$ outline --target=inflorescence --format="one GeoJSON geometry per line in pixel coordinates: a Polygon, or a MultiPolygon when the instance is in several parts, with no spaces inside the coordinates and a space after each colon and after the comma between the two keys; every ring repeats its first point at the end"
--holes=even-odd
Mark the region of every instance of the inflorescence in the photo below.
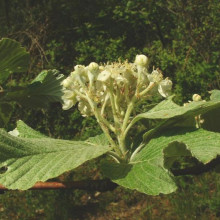
{"type": "Polygon", "coordinates": [[[110,154],[120,162],[120,158],[126,159],[128,156],[129,148],[126,144],[126,136],[131,126],[131,121],[133,114],[136,105],[146,100],[150,100],[154,96],[158,94],[166,98],[170,93],[172,86],[172,81],[167,78],[163,79],[162,72],[158,69],[154,69],[150,74],[148,71],[148,58],[144,55],[137,55],[134,63],[123,62],[108,63],[104,65],[99,65],[94,62],[90,63],[88,66],[76,65],[73,72],[62,83],[64,88],[63,103],[63,109],[67,110],[74,106],[78,102],[78,108],[82,115],[85,117],[94,115],[114,150],[115,151],[110,154]]]}
{"type": "Polygon", "coordinates": [[[127,63],[129,62],[108,63],[105,65],[99,65],[94,62],[90,63],[88,66],[76,65],[73,72],[61,83],[64,87],[63,103],[63,109],[68,110],[78,102],[78,108],[83,116],[89,116],[94,115],[94,110],[99,110],[100,114],[108,118],[113,116],[115,113],[120,118],[124,117],[127,107],[132,100],[149,99],[158,92],[164,97],[167,97],[171,91],[172,83],[168,78],[164,79],[160,69],[154,69],[150,75],[147,68],[148,62],[148,58],[144,55],[137,55],[134,63],[127,63]]]}

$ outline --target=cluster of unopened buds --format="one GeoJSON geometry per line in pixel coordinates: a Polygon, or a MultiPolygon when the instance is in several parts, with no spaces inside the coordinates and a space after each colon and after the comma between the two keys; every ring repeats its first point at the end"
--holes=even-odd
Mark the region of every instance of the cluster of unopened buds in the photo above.
{"type": "Polygon", "coordinates": [[[122,62],[108,63],[104,65],[99,65],[94,62],[90,63],[88,66],[76,65],[73,72],[62,82],[64,88],[63,103],[63,109],[67,110],[74,106],[78,102],[78,109],[84,117],[94,115],[104,131],[111,140],[110,134],[112,131],[118,138],[118,143],[124,142],[127,128],[136,105],[148,99],[152,99],[154,95],[159,94],[164,97],[167,97],[170,93],[172,86],[172,82],[167,78],[163,79],[162,72],[158,69],[154,69],[150,74],[148,71],[148,58],[144,55],[137,55],[134,63],[122,62]]]}
{"type": "Polygon", "coordinates": [[[129,62],[108,63],[105,65],[99,65],[94,62],[90,63],[88,66],[76,65],[73,72],[61,83],[64,87],[64,94],[62,98],[64,102],[63,107],[64,110],[68,110],[78,102],[78,108],[84,117],[94,115],[94,110],[98,110],[101,114],[111,118],[115,112],[119,118],[123,118],[128,105],[132,99],[138,101],[149,99],[158,92],[164,97],[168,97],[173,83],[167,78],[163,80],[163,75],[159,69],[154,69],[150,75],[147,68],[148,62],[148,58],[144,55],[137,55],[134,63],[127,63],[129,62]]]}

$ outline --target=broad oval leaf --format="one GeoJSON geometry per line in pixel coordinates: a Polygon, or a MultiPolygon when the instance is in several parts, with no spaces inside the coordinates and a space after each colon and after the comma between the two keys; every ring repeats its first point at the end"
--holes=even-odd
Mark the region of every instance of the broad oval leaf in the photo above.
{"type": "MultiPolygon", "coordinates": [[[[0,184],[1,184],[10,189],[18,189],[25,190],[33,186],[37,181],[45,181],[51,178],[53,178],[77,167],[87,161],[100,156],[111,150],[109,144],[104,135],[100,135],[89,139],[85,141],[74,141],[62,140],[39,136],[40,135],[33,135],[32,131],[29,131],[28,138],[20,137],[15,137],[0,129],[0,167],[4,167],[8,170],[2,174],[0,174],[0,184]]],[[[22,134],[25,130],[19,130],[22,134]]]]}
{"type": "MultiPolygon", "coordinates": [[[[129,164],[110,164],[110,163],[102,165],[102,169],[105,175],[118,184],[130,189],[135,189],[141,192],[152,195],[157,195],[161,193],[167,194],[175,191],[176,187],[175,183],[173,179],[173,175],[164,167],[164,151],[170,143],[177,142],[186,144],[186,149],[190,151],[192,155],[200,161],[204,163],[208,163],[219,155],[220,155],[220,134],[200,129],[188,131],[184,129],[177,129],[165,133],[161,136],[153,139],[137,154],[129,164]]],[[[169,156],[167,151],[166,156],[169,156]]]]}
{"type": "Polygon", "coordinates": [[[20,43],[16,41],[11,39],[3,38],[0,42],[0,83],[3,83],[6,79],[7,81],[8,76],[14,72],[23,72],[27,71],[29,64],[29,53],[26,52],[25,48],[21,47],[20,43]]]}

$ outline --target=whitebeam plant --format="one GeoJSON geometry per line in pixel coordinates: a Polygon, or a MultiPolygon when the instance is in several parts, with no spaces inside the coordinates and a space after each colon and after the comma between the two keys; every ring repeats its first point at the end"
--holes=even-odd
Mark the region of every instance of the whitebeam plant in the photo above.
{"type": "MultiPolygon", "coordinates": [[[[192,100],[183,106],[178,105],[172,101],[174,95],[170,96],[172,82],[167,78],[163,79],[163,75],[159,69],[155,69],[149,74],[148,69],[148,58],[144,55],[137,55],[134,63],[109,63],[102,65],[93,62],[86,66],[77,65],[69,77],[62,81],[62,88],[58,79],[52,83],[48,79],[35,93],[46,97],[48,101],[62,97],[64,111],[69,109],[78,103],[78,109],[84,117],[95,116],[104,133],[90,138],[85,141],[72,141],[49,138],[32,129],[19,120],[16,129],[9,133],[0,128],[0,183],[9,189],[18,189],[25,190],[32,187],[37,181],[44,181],[58,176],[65,172],[73,169],[87,161],[106,154],[112,157],[103,157],[104,162],[100,165],[103,175],[119,185],[151,195],[157,195],[161,193],[167,194],[176,191],[173,166],[174,162],[183,157],[193,157],[204,164],[210,163],[220,155],[220,142],[219,123],[219,115],[220,103],[220,90],[211,91],[210,100],[202,100],[201,96],[197,94],[193,95],[192,100]],[[135,112],[142,102],[149,103],[157,94],[165,99],[159,103],[147,107],[148,111],[139,114],[135,112]],[[140,120],[142,123],[137,124],[140,120]],[[214,125],[209,122],[213,121],[214,125]]],[[[42,80],[42,74],[38,79],[38,85],[42,80]]],[[[1,57],[7,56],[5,52],[1,57]]]]}
{"type": "Polygon", "coordinates": [[[162,73],[159,69],[154,69],[150,74],[147,69],[148,63],[148,58],[144,55],[137,55],[134,63],[128,63],[127,61],[123,63],[108,63],[105,65],[99,65],[93,62],[86,66],[78,65],[74,67],[74,71],[61,83],[64,87],[63,103],[63,109],[68,110],[78,102],[78,109],[84,117],[94,115],[114,150],[108,153],[118,161],[129,161],[131,155],[130,148],[126,144],[126,136],[131,126],[131,122],[134,116],[135,106],[148,99],[150,99],[157,94],[166,97],[171,93],[172,83],[168,78],[164,79],[162,73]]]}

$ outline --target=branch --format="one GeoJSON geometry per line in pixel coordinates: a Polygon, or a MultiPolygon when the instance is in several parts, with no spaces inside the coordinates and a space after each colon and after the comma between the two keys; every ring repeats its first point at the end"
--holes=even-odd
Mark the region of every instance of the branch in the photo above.
{"type": "Polygon", "coordinates": [[[220,165],[220,157],[217,157],[217,158],[206,164],[200,164],[193,167],[189,167],[184,169],[176,170],[171,170],[171,172],[172,172],[174,176],[189,175],[199,175],[212,170],[218,165],[220,165]]]}
{"type": "MultiPolygon", "coordinates": [[[[112,182],[108,179],[103,179],[105,180],[86,180],[70,182],[63,183],[59,182],[39,182],[37,183],[31,188],[28,190],[55,190],[60,189],[58,190],[77,189],[91,191],[97,191],[101,192],[110,191],[114,190],[117,186],[117,184],[112,182]]],[[[0,193],[6,191],[10,190],[0,184],[0,193]]]]}

